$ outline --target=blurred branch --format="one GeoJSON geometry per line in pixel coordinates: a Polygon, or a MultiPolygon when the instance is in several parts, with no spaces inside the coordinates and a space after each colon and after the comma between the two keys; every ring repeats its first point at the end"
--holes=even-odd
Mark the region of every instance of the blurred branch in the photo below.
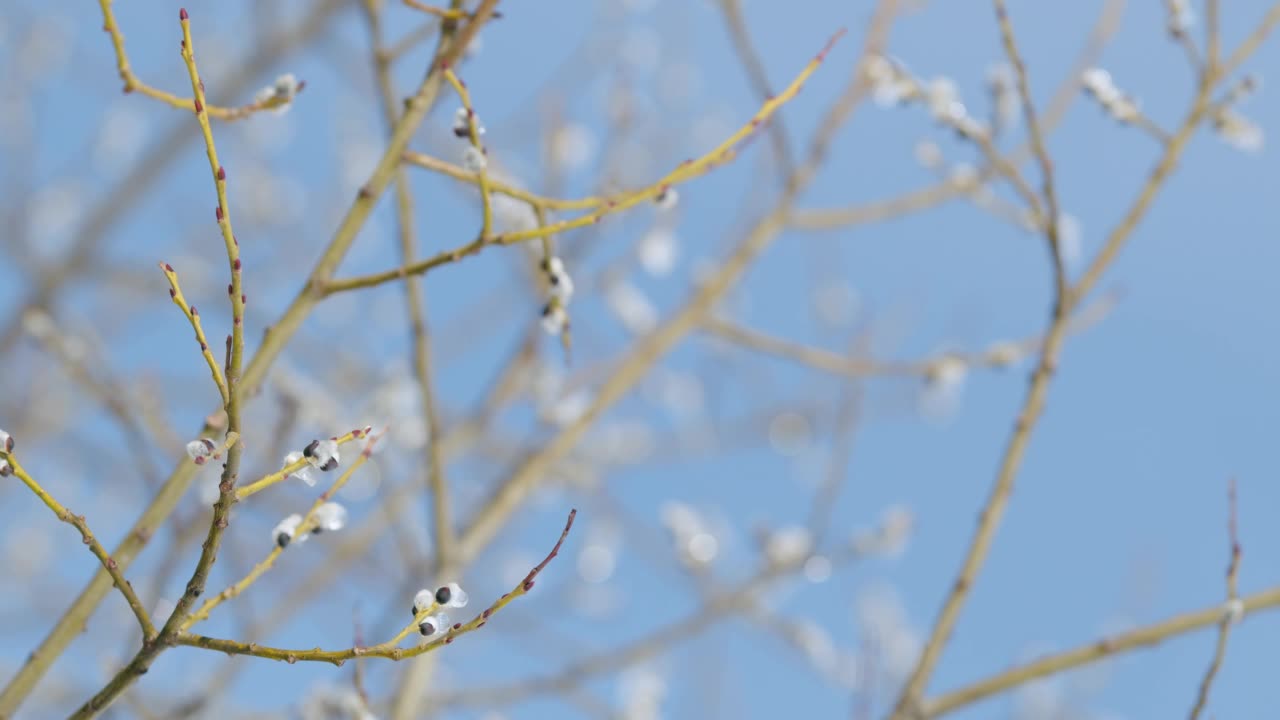
{"type": "MultiPolygon", "coordinates": [[[[756,224],[734,251],[719,264],[715,273],[699,286],[695,294],[673,317],[637,342],[606,381],[598,389],[589,407],[576,419],[519,464],[485,504],[475,513],[460,536],[459,553],[464,562],[475,558],[488,544],[553,463],[572,449],[590,426],[604,411],[630,391],[650,369],[686,335],[697,327],[703,317],[781,231],[796,197],[815,175],[831,139],[864,94],[866,87],[860,73],[856,73],[849,88],[828,113],[815,137],[808,161],[790,177],[775,208],[756,224]]],[[[885,39],[893,14],[893,0],[881,0],[867,33],[863,54],[879,51],[885,39]]],[[[805,76],[825,58],[825,48],[810,64],[805,76]]]]}
{"type": "MultiPolygon", "coordinates": [[[[757,95],[765,99],[772,97],[774,93],[765,67],[751,39],[742,10],[741,0],[720,0],[719,4],[735,51],[757,95]]],[[[784,177],[794,172],[795,160],[787,138],[786,130],[780,117],[770,123],[768,132],[784,177]]]]}
{"type": "MultiPolygon", "coordinates": [[[[703,328],[711,334],[745,348],[791,360],[825,372],[852,378],[887,377],[928,377],[936,373],[943,363],[959,362],[970,368],[998,369],[1017,364],[1020,360],[1039,351],[1045,342],[1042,335],[1029,336],[1018,340],[998,342],[981,351],[944,353],[937,356],[918,360],[898,361],[882,361],[842,355],[823,348],[796,343],[744,327],[722,317],[710,316],[703,320],[703,328]]],[[[1068,325],[1068,333],[1082,332],[1101,321],[1115,307],[1116,297],[1109,294],[1078,311],[1068,325]]]]}
{"type": "Polygon", "coordinates": [[[1034,427],[1043,411],[1051,378],[1055,372],[1066,332],[1066,319],[1078,303],[1089,294],[1148,211],[1155,197],[1172,171],[1191,137],[1204,119],[1211,102],[1211,92],[1219,77],[1207,72],[1202,79],[1187,114],[1124,217],[1111,232],[1104,246],[1074,286],[1056,303],[1039,361],[1013,428],[990,494],[979,515],[979,523],[958,573],[945,600],[915,669],[904,686],[895,705],[894,718],[907,718],[921,700],[927,684],[953,631],[961,610],[983,565],[1011,495],[1015,479],[1034,427]]]}
{"type": "MultiPolygon", "coordinates": [[[[1034,680],[1053,675],[1112,656],[1155,644],[1200,629],[1221,623],[1225,615],[1231,612],[1219,604],[1196,611],[1175,616],[1159,623],[1097,640],[1074,649],[1050,655],[949,692],[923,703],[922,712],[924,717],[937,717],[1034,680]]],[[[1239,599],[1243,613],[1249,614],[1280,606],[1280,585],[1239,599]]]]}
{"type": "MultiPolygon", "coordinates": [[[[324,287],[325,294],[372,287],[412,275],[422,274],[440,266],[457,262],[490,246],[515,244],[526,240],[549,237],[565,231],[595,224],[608,215],[620,212],[647,201],[655,201],[675,186],[703,175],[735,158],[740,147],[784,104],[794,98],[810,75],[817,69],[826,52],[838,38],[838,34],[831,38],[826,49],[807,64],[783,92],[767,101],[744,126],[708,153],[694,160],[687,160],[655,182],[643,188],[606,198],[592,204],[593,209],[579,217],[531,229],[486,236],[483,232],[472,242],[429,258],[387,271],[329,282],[324,287]]],[[[487,188],[487,178],[480,172],[473,174],[483,193],[487,188]]],[[[532,195],[521,199],[531,200],[532,195]]],[[[513,194],[508,187],[506,194],[513,194]]]]}
{"type": "MultiPolygon", "coordinates": [[[[793,228],[808,230],[823,230],[878,221],[905,213],[923,210],[961,196],[986,183],[999,172],[993,165],[979,170],[975,176],[952,177],[937,185],[912,191],[894,198],[838,209],[806,209],[794,211],[790,221],[793,228]]],[[[1057,127],[1074,101],[1078,96],[1083,72],[1095,63],[1119,26],[1126,0],[1108,0],[1093,27],[1089,37],[1071,69],[1056,90],[1041,120],[1041,128],[1046,134],[1057,127]]],[[[1009,165],[1016,167],[1030,150],[1028,144],[1006,155],[1009,165]]]]}
{"type": "MultiPolygon", "coordinates": [[[[420,390],[424,424],[427,432],[426,457],[428,467],[427,484],[431,496],[432,522],[437,565],[444,565],[452,553],[453,533],[447,482],[444,475],[441,445],[442,431],[432,379],[432,358],[431,337],[426,324],[425,298],[418,278],[406,277],[404,281],[406,310],[409,319],[414,374],[420,390]]],[[[364,7],[372,38],[375,77],[382,103],[383,113],[389,131],[395,127],[397,113],[394,88],[388,60],[384,60],[381,14],[376,2],[366,1],[364,7]]],[[[407,174],[402,166],[396,168],[394,181],[395,203],[401,262],[409,264],[417,254],[414,208],[407,174]]]]}

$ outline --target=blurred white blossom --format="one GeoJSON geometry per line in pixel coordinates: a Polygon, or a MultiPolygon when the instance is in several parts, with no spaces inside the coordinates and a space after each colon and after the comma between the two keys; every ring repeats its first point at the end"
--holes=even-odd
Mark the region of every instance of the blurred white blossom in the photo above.
{"type": "Polygon", "coordinates": [[[795,562],[809,555],[813,549],[813,537],[809,530],[801,526],[789,526],[772,531],[767,538],[764,549],[766,557],[772,564],[785,564],[795,562]]]}
{"type": "Polygon", "coordinates": [[[1239,150],[1247,152],[1258,152],[1263,148],[1265,138],[1263,129],[1255,122],[1229,107],[1224,107],[1215,113],[1212,120],[1213,129],[1220,139],[1239,150]]]}
{"type": "Polygon", "coordinates": [[[1118,88],[1115,84],[1109,72],[1101,68],[1093,67],[1086,70],[1083,74],[1082,79],[1085,90],[1091,95],[1108,114],[1121,123],[1129,123],[1136,119],[1140,113],[1137,103],[1118,88]]]}
{"type": "Polygon", "coordinates": [[[628,331],[636,335],[646,334],[654,329],[658,322],[658,311],[646,295],[640,289],[626,281],[620,281],[610,285],[605,292],[605,298],[609,308],[628,331]]]}
{"type": "Polygon", "coordinates": [[[678,247],[675,234],[668,229],[654,229],[642,237],[638,245],[638,255],[641,266],[653,277],[663,277],[670,274],[675,265],[678,253],[678,247]]]}
{"type": "Polygon", "coordinates": [[[893,559],[901,556],[906,548],[914,527],[914,513],[904,505],[891,505],[882,512],[876,527],[856,530],[850,543],[855,552],[861,555],[875,555],[893,559]]]}
{"type": "Polygon", "coordinates": [[[567,172],[574,172],[586,168],[596,157],[598,143],[595,133],[590,127],[577,123],[569,123],[560,127],[553,133],[550,143],[551,162],[558,168],[567,172]]]}
{"type": "Polygon", "coordinates": [[[882,583],[873,583],[862,589],[855,598],[854,607],[855,620],[861,634],[869,646],[877,649],[879,667],[883,668],[891,684],[896,684],[905,678],[913,669],[923,646],[919,631],[910,622],[899,595],[893,587],[882,583]]]}

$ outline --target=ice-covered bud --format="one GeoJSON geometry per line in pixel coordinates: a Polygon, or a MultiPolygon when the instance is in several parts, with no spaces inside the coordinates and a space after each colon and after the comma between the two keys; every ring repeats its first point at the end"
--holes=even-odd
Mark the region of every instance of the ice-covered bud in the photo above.
{"type": "Polygon", "coordinates": [[[1213,116],[1213,129],[1220,139],[1239,150],[1247,152],[1255,152],[1260,151],[1264,143],[1264,132],[1262,128],[1251,120],[1228,107],[1218,110],[1213,116]]]}
{"type": "MultiPolygon", "coordinates": [[[[464,107],[460,107],[456,110],[452,126],[452,131],[455,136],[461,138],[470,138],[470,125],[473,113],[464,107]]],[[[485,129],[478,117],[475,119],[476,127],[476,134],[477,138],[485,134],[485,129]]]]}
{"type": "Polygon", "coordinates": [[[11,453],[14,448],[14,441],[11,435],[7,432],[3,430],[0,430],[0,452],[11,453]]]}
{"type": "Polygon", "coordinates": [[[569,325],[569,318],[567,313],[561,304],[558,300],[553,299],[553,301],[548,303],[543,309],[541,323],[544,331],[550,335],[557,336],[562,335],[569,325]]]}
{"type": "Polygon", "coordinates": [[[419,632],[422,636],[427,637],[445,631],[449,626],[449,618],[447,614],[443,612],[438,612],[427,617],[418,623],[419,632]]]}
{"type": "Polygon", "coordinates": [[[473,173],[480,173],[486,170],[487,166],[487,159],[484,152],[480,149],[472,145],[468,145],[464,150],[462,158],[464,167],[469,171],[473,173]]]}
{"type": "Polygon", "coordinates": [[[667,187],[662,189],[654,199],[656,206],[661,210],[667,211],[673,209],[677,204],[679,200],[679,196],[677,190],[672,187],[667,187]]]}
{"type": "Polygon", "coordinates": [[[1230,624],[1237,624],[1242,620],[1245,613],[1245,609],[1243,601],[1238,598],[1233,598],[1224,603],[1223,620],[1230,624]]]}
{"type": "Polygon", "coordinates": [[[311,465],[323,471],[331,471],[340,464],[340,456],[337,442],[331,439],[326,440],[314,440],[304,448],[302,454],[311,465]]]}
{"type": "Polygon", "coordinates": [[[551,295],[559,299],[562,304],[568,304],[572,297],[574,290],[574,284],[564,265],[563,261],[558,257],[553,256],[544,261],[543,268],[549,282],[551,295]]]}
{"type": "MultiPolygon", "coordinates": [[[[289,476],[297,478],[309,486],[315,486],[317,481],[316,475],[312,471],[312,469],[308,463],[292,473],[289,476]]],[[[304,459],[304,454],[299,451],[293,451],[284,457],[284,463],[286,467],[294,464],[304,459]]]]}
{"type": "Polygon", "coordinates": [[[433,608],[436,604],[435,591],[423,588],[415,594],[411,611],[411,615],[416,616],[433,608]]]}
{"type": "Polygon", "coordinates": [[[195,464],[202,465],[206,462],[208,458],[212,457],[217,447],[216,443],[212,440],[208,438],[201,438],[189,442],[186,446],[186,452],[195,464]]]}
{"type": "MultiPolygon", "coordinates": [[[[297,514],[291,514],[279,522],[272,530],[272,537],[274,542],[281,548],[287,547],[294,539],[298,529],[301,524],[303,519],[301,515],[297,514]]],[[[298,543],[305,542],[308,536],[305,533],[297,538],[298,543]]]]}
{"type": "Polygon", "coordinates": [[[294,97],[301,91],[305,84],[297,79],[293,74],[284,74],[277,77],[274,83],[259,90],[254,97],[254,103],[277,114],[282,114],[288,110],[294,97]]]}
{"type": "Polygon", "coordinates": [[[12,468],[10,464],[7,459],[0,459],[0,477],[9,477],[12,473],[12,468]]]}
{"type": "Polygon", "coordinates": [[[314,511],[314,526],[311,532],[315,534],[340,530],[346,525],[348,513],[345,507],[335,502],[325,502],[314,511]]]}
{"type": "Polygon", "coordinates": [[[1195,22],[1195,16],[1188,0],[1167,0],[1168,18],[1168,31],[1174,38],[1185,36],[1195,22]]]}
{"type": "Polygon", "coordinates": [[[441,587],[437,589],[434,595],[434,601],[443,607],[458,608],[464,608],[468,603],[468,594],[462,589],[458,583],[454,582],[441,587]]]}

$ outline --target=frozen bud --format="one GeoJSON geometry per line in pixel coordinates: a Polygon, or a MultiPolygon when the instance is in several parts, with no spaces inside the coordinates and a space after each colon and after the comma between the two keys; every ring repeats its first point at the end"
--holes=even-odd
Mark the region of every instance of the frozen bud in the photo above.
{"type": "Polygon", "coordinates": [[[12,468],[10,464],[7,459],[0,459],[0,477],[9,477],[12,473],[12,468]]]}
{"type": "MultiPolygon", "coordinates": [[[[455,136],[461,138],[470,138],[470,125],[473,113],[464,107],[459,107],[455,113],[452,127],[452,131],[455,136]]],[[[476,134],[477,138],[485,134],[485,129],[476,117],[476,134]]]]}
{"type": "Polygon", "coordinates": [[[1195,22],[1195,17],[1188,0],[1167,0],[1168,18],[1168,30],[1172,36],[1177,37],[1185,36],[1195,22]]]}
{"type": "Polygon", "coordinates": [[[776,564],[783,564],[797,561],[808,556],[812,549],[813,537],[805,527],[795,526],[781,529],[774,532],[768,537],[765,548],[765,553],[770,562],[776,564]]]}
{"type": "Polygon", "coordinates": [[[415,594],[411,610],[411,614],[416,616],[431,609],[436,603],[435,597],[436,593],[428,589],[421,589],[415,594]]]}
{"type": "Polygon", "coordinates": [[[466,169],[473,173],[480,173],[486,170],[487,166],[487,159],[484,152],[480,149],[469,144],[464,150],[463,155],[463,164],[466,169]]]}
{"type": "MultiPolygon", "coordinates": [[[[316,475],[312,472],[312,468],[308,465],[304,465],[300,468],[292,472],[290,476],[297,478],[309,486],[315,486],[317,481],[316,475]]],[[[294,464],[304,459],[304,454],[298,451],[294,451],[285,456],[284,463],[286,467],[294,464]]]]}
{"type": "Polygon", "coordinates": [[[303,451],[303,455],[311,465],[323,471],[331,471],[340,464],[340,456],[337,442],[329,438],[329,440],[313,440],[303,451]]]}
{"type": "Polygon", "coordinates": [[[299,81],[293,74],[285,74],[277,77],[274,83],[259,90],[254,97],[254,103],[266,109],[271,109],[277,114],[282,114],[288,110],[294,97],[303,89],[304,83],[299,81]]]}
{"type": "Polygon", "coordinates": [[[217,448],[216,442],[208,438],[200,438],[189,442],[186,446],[186,452],[196,465],[202,465],[212,456],[217,448]]]}
{"type": "Polygon", "coordinates": [[[440,612],[424,618],[418,625],[420,634],[426,637],[445,631],[449,626],[449,618],[446,613],[440,612]]]}
{"type": "Polygon", "coordinates": [[[557,336],[561,335],[567,328],[569,324],[569,319],[567,313],[559,302],[553,299],[553,301],[547,304],[542,311],[542,318],[541,323],[544,331],[550,335],[557,336]]]}
{"type": "Polygon", "coordinates": [[[574,292],[574,285],[572,279],[565,268],[563,261],[558,257],[553,256],[544,261],[543,267],[551,288],[551,295],[559,299],[562,304],[568,304],[574,292]]]}
{"type": "Polygon", "coordinates": [[[1220,139],[1239,150],[1247,152],[1255,152],[1260,151],[1264,143],[1264,133],[1261,127],[1248,118],[1229,108],[1222,108],[1213,116],[1213,129],[1220,139]]]}
{"type": "Polygon", "coordinates": [[[0,430],[0,452],[11,453],[14,448],[14,441],[11,435],[7,432],[3,430],[0,430]]]}
{"type": "Polygon", "coordinates": [[[337,502],[325,502],[316,509],[314,515],[314,527],[311,534],[341,530],[346,525],[348,514],[346,508],[337,502]]]}
{"type": "Polygon", "coordinates": [[[443,607],[462,608],[466,606],[468,602],[468,594],[462,589],[458,583],[454,582],[441,587],[437,589],[434,596],[434,600],[443,607]]]}
{"type": "Polygon", "coordinates": [[[1245,609],[1243,601],[1238,598],[1233,598],[1224,603],[1223,620],[1230,624],[1235,624],[1240,622],[1245,613],[1245,609]]]}
{"type": "MultiPolygon", "coordinates": [[[[274,542],[281,548],[287,547],[294,539],[296,533],[303,520],[302,516],[298,514],[291,514],[285,518],[273,528],[272,535],[274,542]]],[[[305,542],[307,536],[305,534],[297,538],[299,543],[305,542]]]]}
{"type": "Polygon", "coordinates": [[[667,187],[662,189],[654,199],[655,203],[660,210],[668,211],[672,209],[677,205],[679,198],[678,193],[675,188],[667,187]]]}

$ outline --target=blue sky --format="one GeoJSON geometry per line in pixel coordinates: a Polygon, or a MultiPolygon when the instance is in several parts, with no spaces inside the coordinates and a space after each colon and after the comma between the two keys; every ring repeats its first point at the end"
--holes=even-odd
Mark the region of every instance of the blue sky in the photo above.
{"type": "MultiPolygon", "coordinates": [[[[1196,137],[1151,211],[1098,288],[1120,299],[1101,323],[1070,338],[998,539],[930,687],[944,691],[1026,658],[1223,600],[1228,478],[1238,482],[1242,593],[1270,587],[1278,491],[1272,435],[1280,422],[1280,343],[1275,148],[1243,154],[1204,129],[1196,137]]],[[[778,452],[763,436],[710,452],[586,468],[607,489],[543,491],[464,578],[476,601],[505,592],[504,568],[546,552],[570,506],[580,507],[578,531],[527,602],[446,652],[441,692],[553,672],[585,654],[622,645],[695,609],[697,584],[673,564],[660,523],[663,504],[679,500],[720,523],[716,586],[747,575],[755,563],[751,528],[803,524],[832,444],[830,401],[849,389],[848,381],[692,335],[605,418],[688,439],[708,427],[728,435],[731,420],[825,401],[798,453],[778,452]],[[672,379],[693,379],[706,401],[691,421],[658,400],[672,379]],[[617,566],[606,584],[579,578],[582,548],[607,546],[617,566]]],[[[44,217],[4,241],[14,261],[0,264],[0,306],[6,318],[28,292],[30,264],[56,262],[91,208],[156,139],[186,122],[190,136],[147,195],[106,232],[97,273],[56,304],[58,321],[99,338],[101,366],[158,387],[172,431],[185,438],[214,402],[204,369],[153,265],[161,257],[176,264],[211,327],[225,320],[208,173],[190,116],[137,96],[122,96],[96,10],[61,11],[21,2],[0,34],[3,56],[27,59],[1,86],[30,138],[0,147],[0,176],[13,187],[7,211],[44,217]]],[[[483,50],[462,67],[497,163],[536,188],[567,196],[593,191],[606,157],[627,177],[654,177],[748,119],[758,105],[713,2],[560,0],[553,3],[503,3],[505,17],[483,32],[483,50]],[[557,117],[588,130],[596,153],[554,178],[539,138],[557,117]],[[626,140],[608,137],[609,101],[620,77],[634,93],[639,122],[626,140]]],[[[842,352],[861,330],[878,356],[909,359],[1036,334],[1048,318],[1049,272],[1041,240],[963,201],[921,214],[846,230],[783,233],[721,307],[738,323],[777,336],[842,352]],[[854,322],[834,328],[818,319],[813,294],[835,285],[858,298],[854,322]]],[[[932,419],[915,412],[918,381],[871,380],[832,525],[839,539],[899,503],[911,509],[916,530],[904,555],[841,567],[827,582],[788,581],[763,600],[784,618],[816,622],[844,652],[865,640],[855,620],[859,600],[891,588],[911,626],[926,633],[958,566],[1026,386],[1027,366],[971,372],[953,414],[932,419]]],[[[370,92],[367,31],[358,12],[344,9],[314,45],[263,69],[250,89],[292,71],[308,83],[290,113],[214,127],[233,183],[261,182],[264,212],[241,211],[252,339],[290,301],[381,146],[383,126],[370,92]]],[[[643,208],[580,236],[582,278],[614,263],[666,318],[684,301],[700,268],[714,267],[776,194],[768,142],[758,141],[734,163],[684,187],[674,216],[643,208]],[[654,278],[627,259],[637,238],[668,224],[681,242],[675,272],[654,278]]],[[[132,472],[118,478],[120,436],[94,401],[59,387],[31,339],[20,344],[0,391],[1,427],[41,428],[22,448],[25,464],[114,543],[147,497],[132,472]],[[29,405],[39,391],[51,392],[46,411],[29,405]]],[[[844,717],[856,700],[759,625],[728,619],[643,665],[665,683],[664,717],[844,717]]],[[[430,275],[426,285],[446,417],[462,417],[538,313],[515,249],[503,248],[430,275]]],[[[325,302],[284,354],[283,363],[336,399],[329,427],[300,426],[291,442],[379,420],[369,386],[389,384],[409,356],[398,286],[325,302]]],[[[1159,150],[1151,139],[1113,122],[1082,96],[1048,140],[1064,209],[1079,221],[1084,258],[1091,257],[1134,198],[1159,150]]],[[[842,132],[800,207],[835,207],[890,197],[932,182],[913,157],[920,140],[935,140],[950,163],[979,161],[975,151],[933,124],[922,107],[883,109],[866,103],[842,132]]],[[[871,2],[742,2],[750,33],[775,88],[784,85],[840,26],[851,31],[780,117],[798,149],[850,77],[871,2]]],[[[1086,718],[1148,718],[1185,714],[1212,651],[1213,632],[1202,632],[1062,678],[1057,687],[1086,718]]],[[[48,533],[47,553],[65,559],[0,606],[0,667],[11,667],[33,647],[94,566],[71,534],[12,486],[0,490],[4,573],[16,574],[27,535],[48,533]]],[[[988,4],[918,2],[894,26],[889,49],[921,77],[951,76],[970,108],[985,114],[985,71],[1004,58],[988,4]]],[[[344,580],[261,641],[281,645],[349,646],[353,608],[372,638],[395,631],[414,575],[387,540],[344,580]]],[[[1180,120],[1196,83],[1179,48],[1165,36],[1163,3],[1131,3],[1099,62],[1166,129],[1180,120]]],[[[1010,2],[1039,106],[1070,70],[1103,3],[1010,2]]],[[[1280,687],[1269,681],[1280,620],[1263,612],[1237,628],[1209,707],[1217,717],[1263,717],[1280,704],[1280,687]]],[[[244,4],[190,3],[198,55],[215,96],[219,70],[254,46],[257,33],[297,21],[310,3],[284,2],[263,11],[244,4]]],[[[183,91],[176,4],[122,2],[117,10],[137,72],[157,87],[183,91]]],[[[318,683],[350,683],[350,670],[249,660],[220,698],[236,711],[288,712],[318,683]]],[[[422,247],[439,250],[471,239],[479,214],[473,196],[449,182],[413,172],[422,247]]],[[[581,290],[572,372],[590,379],[634,341],[597,295],[581,290]]],[[[95,624],[52,673],[96,687],[119,659],[125,616],[109,597],[95,624]]],[[[384,200],[340,272],[342,276],[394,266],[394,218],[384,200]]],[[[281,513],[311,497],[297,486],[246,509],[233,540],[249,557],[281,513]]],[[[182,648],[165,655],[140,687],[156,691],[206,677],[223,661],[182,648]]],[[[511,466],[476,452],[449,467],[464,511],[511,466]]],[[[246,617],[267,616],[304,569],[325,563],[324,538],[247,602],[246,617]]],[[[495,433],[522,448],[550,436],[526,402],[495,420],[495,433]]],[[[436,110],[412,145],[456,161],[450,96],[436,110]]],[[[1269,6],[1250,0],[1223,5],[1223,46],[1233,49],[1269,6]]],[[[512,719],[591,716],[581,704],[544,698],[501,708],[512,719]]],[[[378,471],[386,487],[421,468],[412,449],[391,447],[378,471]]],[[[1270,132],[1280,109],[1266,86],[1239,109],[1270,132]]],[[[615,706],[630,681],[611,674],[585,684],[592,697],[615,706]]],[[[1025,697],[978,704],[954,718],[1012,717],[1025,697]]],[[[420,76],[425,48],[396,65],[402,92],[420,76]]],[[[394,39],[419,21],[393,2],[386,22],[394,39]]],[[[377,494],[348,502],[357,521],[376,522],[377,494]]],[[[368,664],[371,690],[390,688],[390,665],[368,664]]],[[[251,417],[266,448],[275,412],[265,407],[251,417]]],[[[166,472],[179,447],[134,459],[166,472]]],[[[1280,52],[1272,42],[1245,69],[1275,68],[1280,52]]],[[[209,633],[238,636],[233,611],[209,623],[209,633]]],[[[164,553],[152,546],[134,568],[144,578],[164,553]]],[[[485,709],[446,710],[443,717],[483,717],[485,709]]],[[[417,544],[429,533],[424,521],[408,526],[417,544]]],[[[199,501],[189,497],[182,512],[198,521],[199,501]]]]}

